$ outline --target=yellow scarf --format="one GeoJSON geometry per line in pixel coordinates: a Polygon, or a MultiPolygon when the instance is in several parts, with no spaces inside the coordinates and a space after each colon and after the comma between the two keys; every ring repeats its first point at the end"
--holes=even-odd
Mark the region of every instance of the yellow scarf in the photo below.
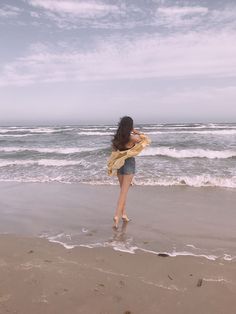
{"type": "Polygon", "coordinates": [[[137,143],[131,148],[124,151],[117,150],[112,152],[109,158],[107,163],[108,171],[108,175],[111,176],[117,175],[117,170],[123,166],[127,158],[135,156],[139,154],[145,147],[151,143],[151,142],[150,138],[146,135],[142,133],[140,134],[141,142],[137,143]]]}

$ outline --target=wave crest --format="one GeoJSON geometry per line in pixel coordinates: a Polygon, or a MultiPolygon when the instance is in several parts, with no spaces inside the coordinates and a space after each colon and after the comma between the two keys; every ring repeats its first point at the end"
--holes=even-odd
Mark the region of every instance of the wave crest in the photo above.
{"type": "Polygon", "coordinates": [[[155,131],[147,132],[145,133],[151,135],[162,134],[198,134],[206,135],[204,134],[217,135],[234,135],[236,134],[236,130],[234,129],[230,130],[201,130],[203,131],[197,130],[188,130],[184,131],[180,130],[170,131],[166,130],[160,131],[155,131]]]}
{"type": "Polygon", "coordinates": [[[32,151],[42,153],[50,153],[65,154],[69,154],[87,152],[94,151],[100,149],[96,147],[57,147],[43,147],[1,147],[0,150],[0,152],[15,152],[32,151]]]}
{"type": "Polygon", "coordinates": [[[234,176],[229,178],[225,178],[208,175],[198,175],[196,176],[184,176],[169,178],[159,179],[161,178],[155,179],[139,180],[138,177],[135,181],[138,185],[157,186],[181,186],[202,187],[217,187],[232,188],[236,188],[236,176],[234,176]]]}
{"type": "Polygon", "coordinates": [[[228,150],[222,151],[207,150],[201,149],[186,149],[178,150],[174,148],[166,147],[149,147],[145,150],[139,154],[141,155],[139,156],[165,156],[175,158],[199,158],[220,159],[224,159],[236,157],[236,151],[232,151],[228,150]]]}
{"type": "Polygon", "coordinates": [[[77,165],[81,165],[86,167],[90,164],[83,160],[70,160],[50,159],[41,159],[39,160],[0,160],[0,167],[10,166],[17,165],[24,165],[28,166],[32,165],[41,166],[51,166],[60,167],[77,165]]]}

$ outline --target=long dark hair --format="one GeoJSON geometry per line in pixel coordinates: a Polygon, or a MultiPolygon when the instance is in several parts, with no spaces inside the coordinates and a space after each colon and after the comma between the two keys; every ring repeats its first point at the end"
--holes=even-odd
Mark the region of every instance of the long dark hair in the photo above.
{"type": "Polygon", "coordinates": [[[130,134],[133,129],[133,120],[132,118],[128,116],[123,116],[125,117],[120,118],[119,125],[118,123],[118,128],[112,140],[112,145],[113,149],[118,150],[116,149],[120,150],[125,149],[125,145],[129,142],[130,136],[130,134]]]}

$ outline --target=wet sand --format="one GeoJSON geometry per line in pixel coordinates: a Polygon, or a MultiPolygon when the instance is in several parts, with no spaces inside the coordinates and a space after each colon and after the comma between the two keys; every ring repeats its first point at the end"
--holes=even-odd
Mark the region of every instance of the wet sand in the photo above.
{"type": "Polygon", "coordinates": [[[236,193],[233,189],[210,188],[141,186],[134,185],[130,189],[127,202],[127,213],[132,220],[128,225],[123,227],[121,223],[118,232],[114,232],[111,227],[113,223],[112,219],[119,194],[119,186],[96,186],[81,184],[44,183],[24,183],[10,182],[6,183],[0,182],[0,233],[11,233],[21,235],[37,236],[41,235],[69,245],[77,245],[84,244],[112,246],[118,249],[132,252],[137,248],[158,252],[172,252],[177,255],[186,252],[197,255],[215,256],[230,259],[236,256],[236,193]]]}
{"type": "Polygon", "coordinates": [[[51,314],[80,313],[87,314],[150,313],[173,313],[212,314],[225,313],[234,314],[236,306],[236,261],[212,261],[205,258],[188,256],[168,257],[163,257],[143,252],[132,254],[115,251],[110,248],[93,248],[77,247],[68,251],[61,245],[49,242],[45,239],[8,235],[0,235],[0,276],[1,280],[0,291],[0,313],[37,314],[51,314]]]}

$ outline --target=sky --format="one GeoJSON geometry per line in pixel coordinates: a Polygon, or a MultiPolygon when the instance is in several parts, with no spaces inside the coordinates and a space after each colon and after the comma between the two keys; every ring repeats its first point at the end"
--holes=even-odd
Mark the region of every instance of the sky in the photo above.
{"type": "Polygon", "coordinates": [[[213,122],[236,122],[236,0],[177,0],[51,0],[0,0],[0,125],[29,124],[49,124],[53,123],[72,124],[95,124],[116,123],[122,115],[130,115],[136,123],[213,122]]]}

